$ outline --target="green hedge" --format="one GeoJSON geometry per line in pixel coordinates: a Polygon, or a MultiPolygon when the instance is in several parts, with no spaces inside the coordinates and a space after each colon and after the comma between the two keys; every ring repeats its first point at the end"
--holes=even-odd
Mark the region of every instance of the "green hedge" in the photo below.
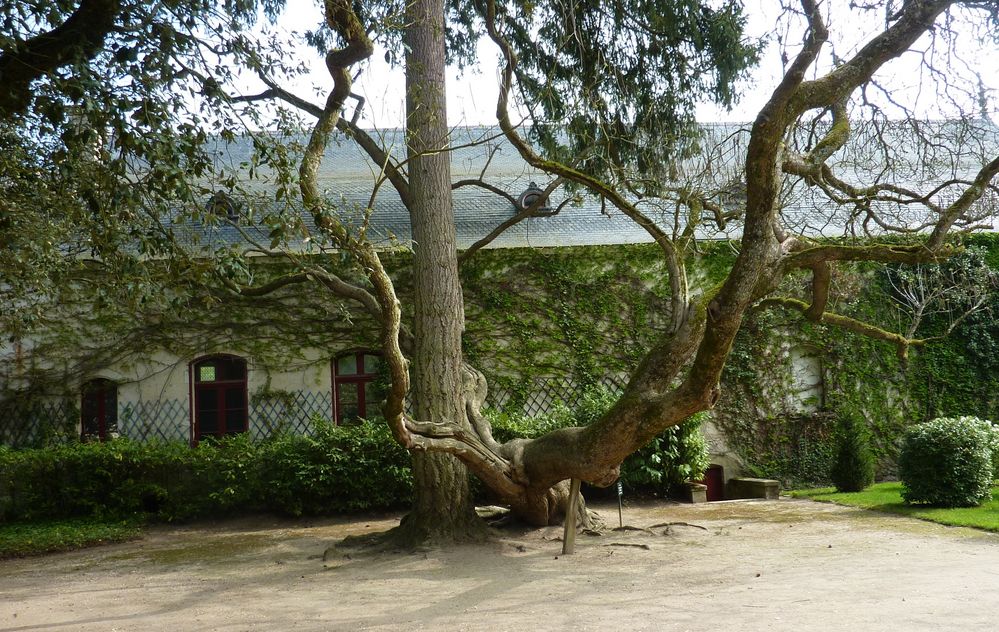
{"type": "MultiPolygon", "coordinates": [[[[205,442],[193,449],[183,442],[142,444],[123,439],[105,443],[72,443],[45,448],[16,450],[0,447],[0,521],[47,520],[81,517],[113,517],[146,514],[158,520],[171,521],[252,511],[269,511],[298,516],[389,508],[410,503],[413,487],[408,453],[394,441],[385,423],[371,422],[349,427],[317,422],[313,436],[285,434],[257,443],[245,435],[236,435],[219,442],[205,442]]],[[[622,480],[629,489],[667,493],[680,482],[701,477],[708,461],[699,416],[668,430],[622,464],[622,480]]],[[[587,391],[576,408],[559,407],[554,413],[538,418],[491,413],[496,440],[504,441],[517,437],[533,438],[557,428],[587,424],[600,417],[617,399],[605,389],[587,391]]]]}
{"type": "Polygon", "coordinates": [[[117,516],[147,513],[160,520],[174,520],[247,511],[271,511],[293,515],[317,514],[385,508],[407,504],[411,500],[412,486],[408,453],[395,443],[384,424],[371,423],[347,427],[319,424],[314,436],[283,435],[257,443],[244,434],[218,442],[206,442],[193,449],[183,442],[143,444],[121,439],[106,443],[75,443],[41,449],[12,450],[0,447],[0,521],[58,519],[80,516],[117,516]]]}
{"type": "Polygon", "coordinates": [[[992,447],[995,434],[990,423],[974,417],[939,418],[907,428],[903,438],[899,458],[899,472],[903,487],[902,496],[906,503],[924,503],[947,507],[978,506],[990,497],[993,476],[992,447]]]}

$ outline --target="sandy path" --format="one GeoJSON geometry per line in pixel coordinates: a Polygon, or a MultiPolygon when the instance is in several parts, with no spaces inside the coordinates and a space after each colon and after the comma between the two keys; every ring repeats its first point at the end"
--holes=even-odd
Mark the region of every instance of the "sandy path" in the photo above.
{"type": "MultiPolygon", "coordinates": [[[[723,630],[994,630],[999,612],[999,536],[807,501],[784,500],[697,505],[637,504],[625,509],[625,523],[639,527],[681,521],[703,526],[609,533],[601,537],[580,536],[574,556],[560,556],[560,528],[504,533],[494,544],[403,554],[339,554],[326,563],[319,557],[327,545],[347,534],[386,529],[395,523],[395,517],[298,522],[261,519],[155,530],[142,541],[44,557],[0,562],[0,630],[132,631],[229,630],[723,630]]],[[[616,508],[607,507],[601,513],[616,525],[616,508]]]]}

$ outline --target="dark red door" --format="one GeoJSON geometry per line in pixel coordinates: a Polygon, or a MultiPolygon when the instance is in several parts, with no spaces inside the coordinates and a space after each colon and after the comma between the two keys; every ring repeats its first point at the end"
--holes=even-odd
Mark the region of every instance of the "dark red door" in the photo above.
{"type": "Polygon", "coordinates": [[[710,466],[705,473],[704,478],[704,482],[707,487],[706,495],[708,502],[724,500],[724,472],[722,466],[716,464],[710,466]]]}

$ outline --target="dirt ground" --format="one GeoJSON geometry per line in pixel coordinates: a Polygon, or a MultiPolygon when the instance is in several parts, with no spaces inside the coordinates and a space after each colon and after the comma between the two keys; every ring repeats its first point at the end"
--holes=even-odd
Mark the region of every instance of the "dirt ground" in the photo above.
{"type": "MultiPolygon", "coordinates": [[[[394,516],[292,522],[263,518],[193,526],[156,528],[139,541],[50,556],[0,562],[0,631],[59,630],[71,631],[294,630],[691,630],[994,630],[999,609],[999,535],[801,500],[692,504],[638,503],[624,507],[624,524],[648,530],[611,531],[600,537],[580,535],[575,555],[561,556],[561,529],[507,530],[491,544],[407,553],[346,552],[338,549],[324,562],[323,550],[344,536],[388,529],[398,521],[394,516]]],[[[618,525],[616,504],[597,507],[611,526],[618,525]]]]}

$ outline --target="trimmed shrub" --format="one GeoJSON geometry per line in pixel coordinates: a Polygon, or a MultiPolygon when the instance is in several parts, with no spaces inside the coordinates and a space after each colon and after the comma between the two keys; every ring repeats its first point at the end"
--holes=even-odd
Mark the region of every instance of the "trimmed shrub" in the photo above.
{"type": "Polygon", "coordinates": [[[992,475],[993,481],[999,481],[999,426],[994,422],[982,420],[988,433],[990,438],[989,444],[992,455],[992,475]]]}
{"type": "Polygon", "coordinates": [[[255,442],[246,435],[235,435],[219,441],[204,441],[195,449],[182,442],[141,444],[124,439],[103,443],[74,443],[46,448],[0,451],[0,521],[59,519],[84,516],[108,517],[141,514],[169,521],[253,511],[272,511],[296,515],[380,509],[406,504],[413,495],[408,453],[395,443],[384,423],[365,423],[345,428],[317,422],[314,437],[283,435],[267,441],[255,442]]]}
{"type": "MultiPolygon", "coordinates": [[[[398,507],[411,501],[413,486],[409,454],[394,441],[385,423],[369,422],[343,427],[315,420],[312,436],[284,434],[257,443],[244,434],[203,442],[195,449],[182,442],[141,444],[123,438],[105,443],[72,443],[45,448],[0,449],[0,521],[55,519],[86,516],[110,517],[142,514],[160,520],[172,521],[252,511],[273,511],[293,515],[334,513],[398,507]]],[[[664,492],[677,483],[700,477],[707,465],[706,448],[700,432],[700,417],[696,417],[668,430],[622,464],[622,480],[633,489],[664,492]]],[[[604,388],[586,392],[575,409],[563,407],[539,419],[491,413],[496,440],[504,441],[517,437],[532,438],[561,427],[585,425],[600,417],[616,400],[616,396],[604,388]]]]}
{"type": "Polygon", "coordinates": [[[874,483],[875,465],[870,446],[870,437],[864,424],[855,416],[848,415],[840,418],[837,430],[835,458],[830,471],[830,477],[838,492],[859,492],[874,483]]]}
{"type": "Polygon", "coordinates": [[[835,460],[836,446],[834,437],[813,436],[800,438],[792,444],[785,436],[783,441],[767,447],[767,453],[757,456],[757,463],[748,465],[749,472],[756,477],[780,480],[782,489],[797,489],[830,485],[830,471],[835,460]]]}
{"type": "Polygon", "coordinates": [[[990,424],[974,417],[940,418],[909,427],[904,433],[899,458],[899,473],[903,486],[902,497],[908,503],[926,503],[946,507],[977,506],[990,497],[993,469],[991,444],[994,436],[990,424]]]}
{"type": "Polygon", "coordinates": [[[268,500],[268,509],[292,515],[321,514],[389,508],[408,503],[412,497],[413,485],[409,453],[395,441],[385,423],[369,422],[351,426],[338,426],[326,422],[316,424],[314,436],[285,434],[263,444],[258,461],[260,490],[268,500]]]}

